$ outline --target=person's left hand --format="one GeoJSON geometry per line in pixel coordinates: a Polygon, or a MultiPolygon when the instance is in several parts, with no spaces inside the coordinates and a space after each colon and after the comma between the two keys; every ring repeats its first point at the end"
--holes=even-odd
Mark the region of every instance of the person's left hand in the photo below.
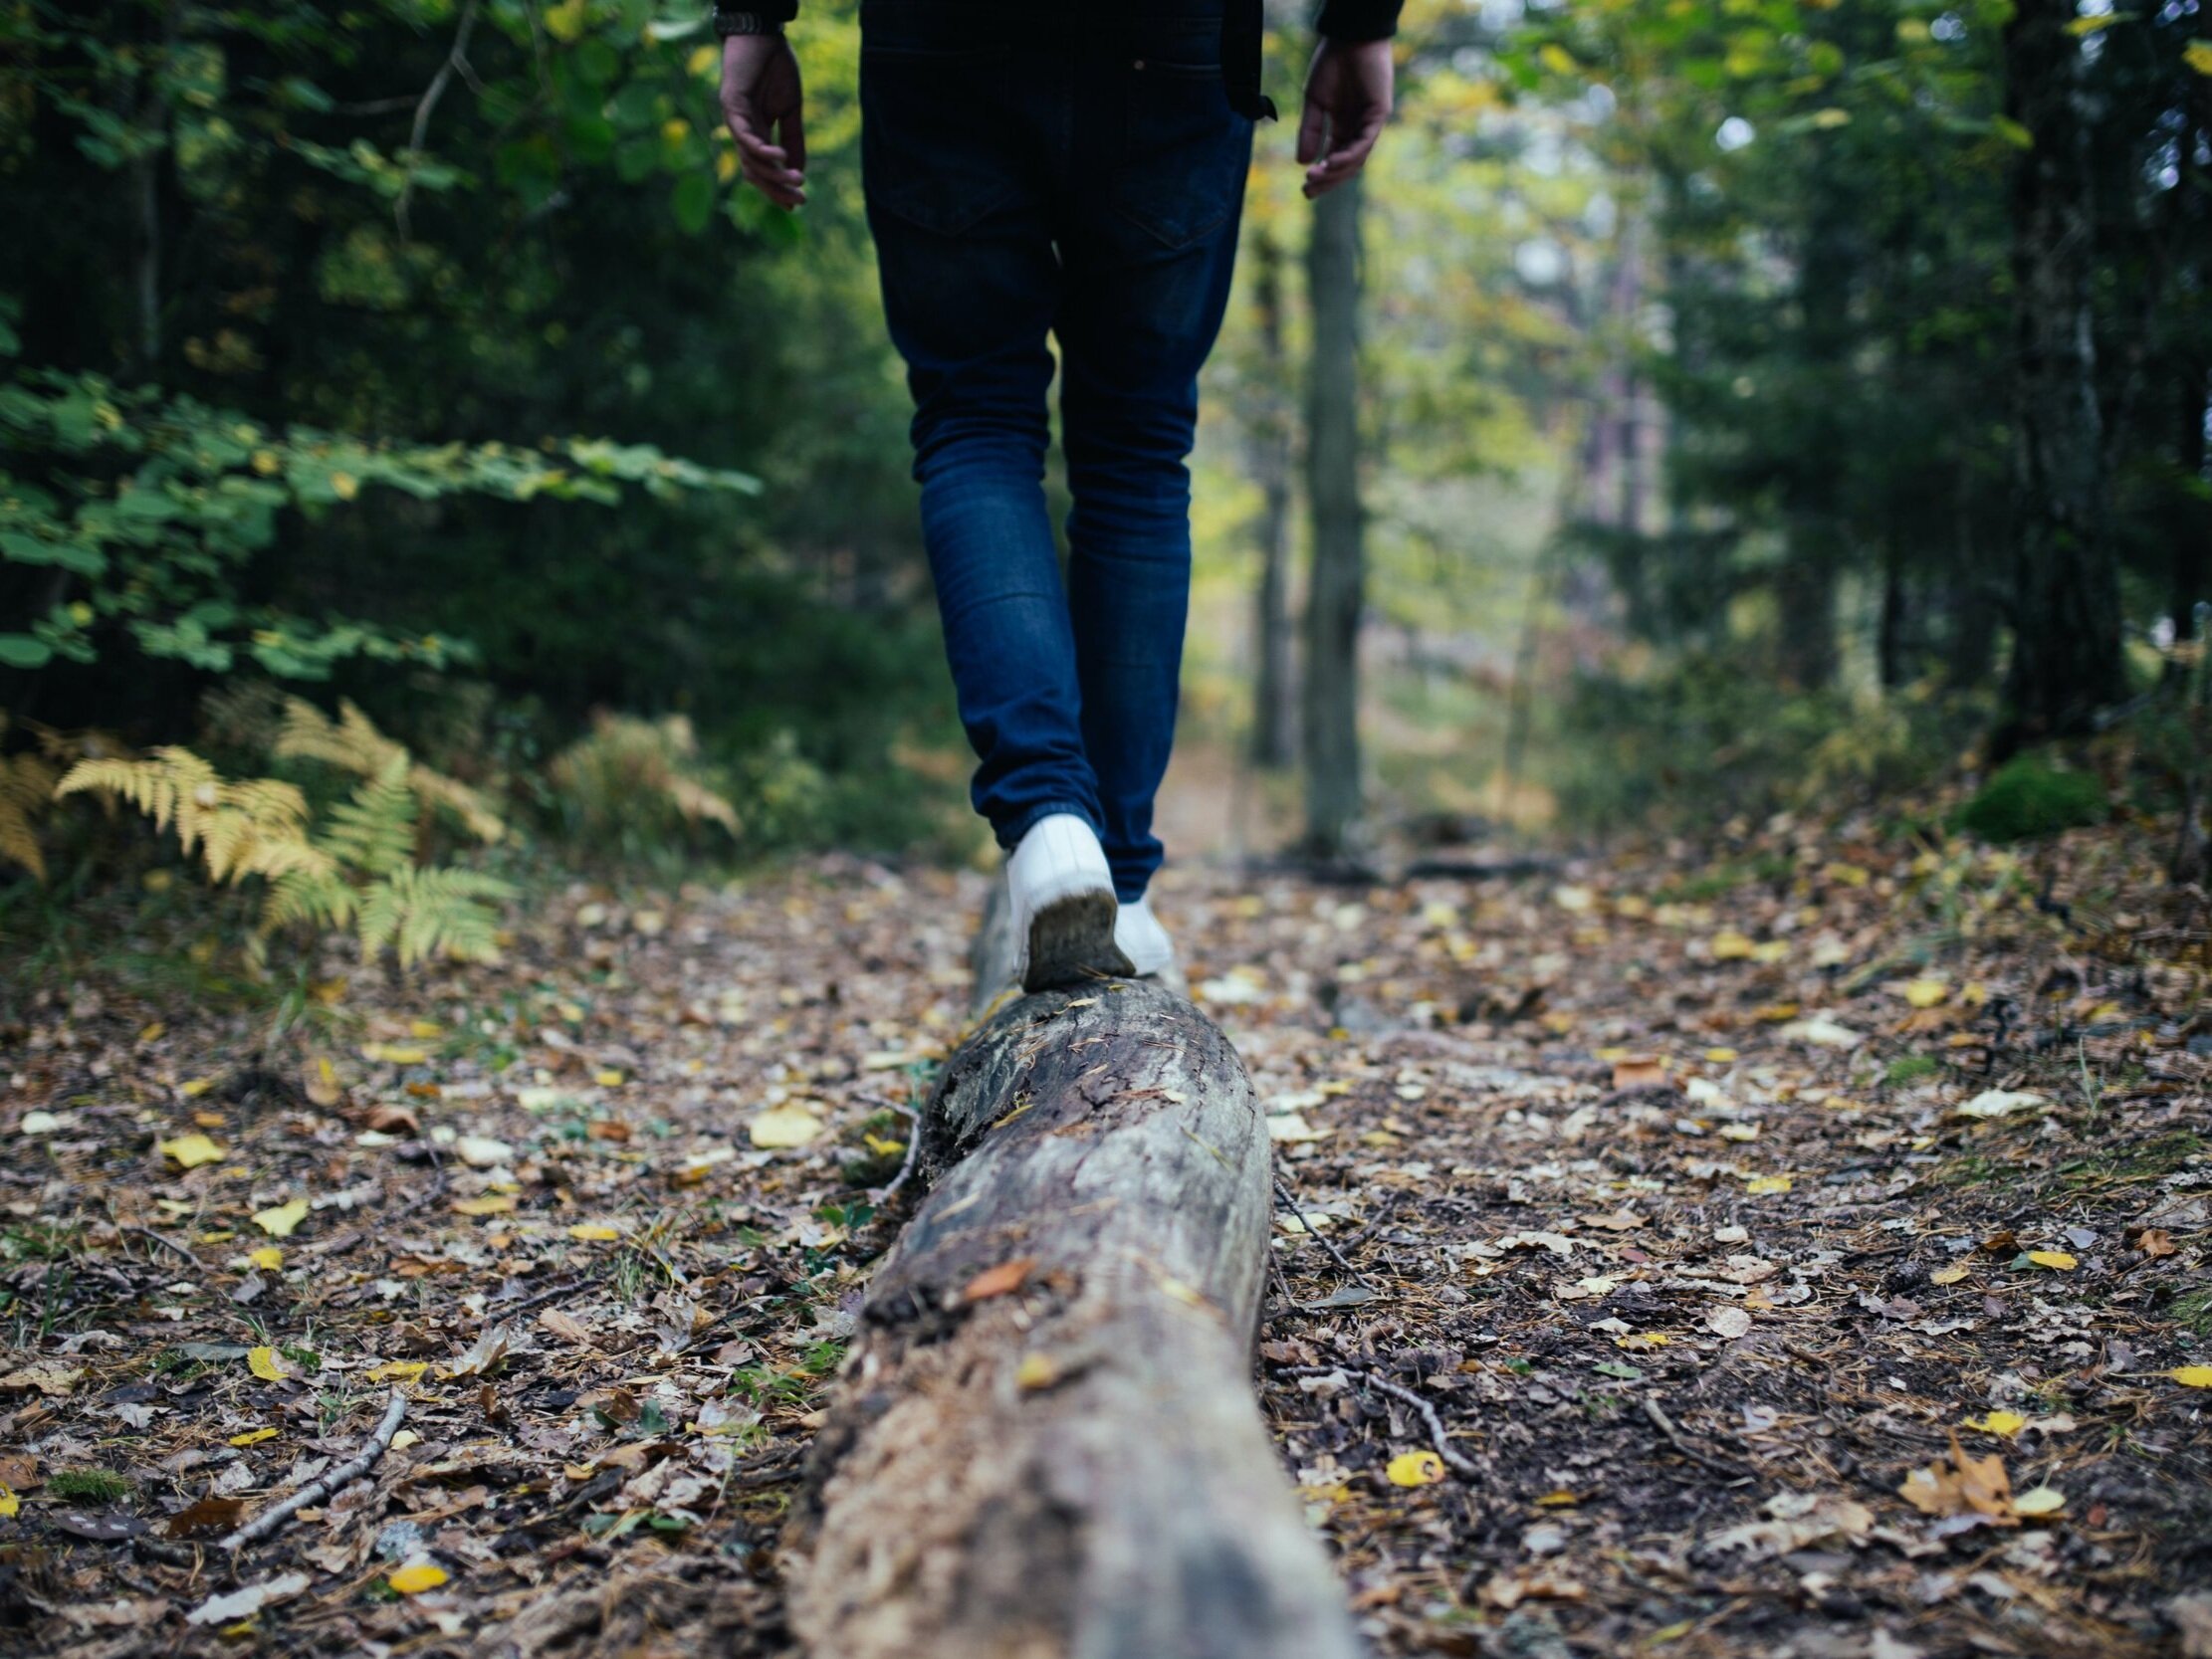
{"type": "Polygon", "coordinates": [[[1311,200],[1344,184],[1361,173],[1393,107],[1394,66],[1391,41],[1342,42],[1324,37],[1314,57],[1305,88],[1303,111],[1296,143],[1296,159],[1307,167],[1302,193],[1311,200]]]}
{"type": "Polygon", "coordinates": [[[743,176],[773,202],[788,210],[802,205],[805,155],[802,115],[803,98],[798,65],[787,41],[781,33],[728,36],[724,42],[721,104],[727,124],[738,145],[743,176]]]}

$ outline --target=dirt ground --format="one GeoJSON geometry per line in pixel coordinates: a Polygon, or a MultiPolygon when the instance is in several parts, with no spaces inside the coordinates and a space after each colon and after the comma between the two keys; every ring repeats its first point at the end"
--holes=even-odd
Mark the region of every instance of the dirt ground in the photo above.
{"type": "MultiPolygon", "coordinates": [[[[1956,1655],[2212,1656],[2212,1024],[2205,895],[2165,884],[2147,831],[2098,830],[2017,857],[1864,824],[1774,822],[1715,847],[1633,850],[1506,880],[1476,874],[1346,888],[1217,869],[1170,872],[1160,897],[1202,1004],[1233,1037],[1271,1114],[1287,1189],[1259,1362],[1260,1403],[1378,1653],[1891,1659],[1956,1655]]],[[[11,1652],[784,1653],[775,1541],[868,1272],[914,1195],[872,1200],[901,1168],[909,1118],[967,1011],[965,952],[982,879],[827,857],[722,891],[557,890],[519,914],[503,962],[401,978],[324,964],[278,1005],[147,980],[128,965],[189,946],[116,912],[114,951],[14,985],[0,1050],[0,1646],[11,1652]],[[214,1541],[358,1454],[398,1396],[398,1432],[372,1470],[219,1565],[214,1541]]]]}

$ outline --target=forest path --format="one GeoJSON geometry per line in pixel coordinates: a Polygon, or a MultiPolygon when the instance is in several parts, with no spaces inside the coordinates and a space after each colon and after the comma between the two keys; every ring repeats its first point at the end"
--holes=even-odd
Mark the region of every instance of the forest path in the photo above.
{"type": "MultiPolygon", "coordinates": [[[[1765,1655],[2178,1654],[2207,1577],[2212,1430],[2188,1368],[2212,1357],[2202,927],[2123,830],[2055,851],[2045,903],[2010,858],[1780,827],[1707,864],[1616,857],[1536,881],[1352,890],[1171,870],[1161,908],[1187,945],[1198,999],[1234,1039],[1275,1119],[1284,1186],[1363,1276],[1358,1282],[1284,1217],[1262,1350],[1263,1405],[1380,1653],[1765,1655]]],[[[787,1651],[773,1557],[781,1518],[870,1259],[888,1243],[903,1200],[867,1203],[899,1167],[905,1108],[964,1017],[967,943],[982,880],[827,858],[730,889],[625,898],[573,888],[526,911],[504,964],[321,985],[310,1027],[264,1055],[265,1018],[98,982],[50,994],[10,1038],[5,1230],[12,1311],[0,1394],[0,1616],[41,1652],[211,1651],[242,1623],[289,1647],[428,1653],[787,1651]],[[395,1382],[409,1395],[401,1439],[367,1477],[247,1552],[240,1582],[271,1586],[260,1610],[206,1608],[228,1581],[140,1557],[118,1532],[207,1538],[354,1452],[395,1382]]]]}

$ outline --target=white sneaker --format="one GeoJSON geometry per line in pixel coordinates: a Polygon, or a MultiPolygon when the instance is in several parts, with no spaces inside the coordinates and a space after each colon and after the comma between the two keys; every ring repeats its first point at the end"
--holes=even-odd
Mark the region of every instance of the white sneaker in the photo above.
{"type": "Polygon", "coordinates": [[[1142,899],[1119,907],[1114,930],[1114,941],[1131,961],[1138,976],[1153,977],[1171,973],[1177,960],[1171,938],[1150,908],[1149,899],[1142,899]]]}
{"type": "Polygon", "coordinates": [[[1116,901],[1109,867],[1096,834],[1085,820],[1072,814],[1053,814],[1040,820],[1026,832],[1008,860],[1006,870],[1017,951],[1016,971],[1024,991],[1035,991],[1104,976],[1134,974],[1133,965],[1116,943],[1116,901]]]}

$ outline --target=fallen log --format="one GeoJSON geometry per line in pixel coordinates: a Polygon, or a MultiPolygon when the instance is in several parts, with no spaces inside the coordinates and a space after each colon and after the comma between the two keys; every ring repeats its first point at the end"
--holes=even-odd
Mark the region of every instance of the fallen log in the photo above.
{"type": "MultiPolygon", "coordinates": [[[[1021,997],[996,1011],[953,1056],[917,1129],[929,1194],[874,1277],[792,1527],[786,1558],[791,1622],[808,1653],[824,1659],[1349,1659],[1360,1653],[1334,1572],[1307,1527],[1256,1410],[1249,1378],[1270,1221],[1270,1145],[1244,1070],[1224,1036],[1181,995],[1153,982],[1108,982],[1021,997]]],[[[1004,941],[988,921],[979,951],[979,986],[1003,983],[1004,941]]]]}

